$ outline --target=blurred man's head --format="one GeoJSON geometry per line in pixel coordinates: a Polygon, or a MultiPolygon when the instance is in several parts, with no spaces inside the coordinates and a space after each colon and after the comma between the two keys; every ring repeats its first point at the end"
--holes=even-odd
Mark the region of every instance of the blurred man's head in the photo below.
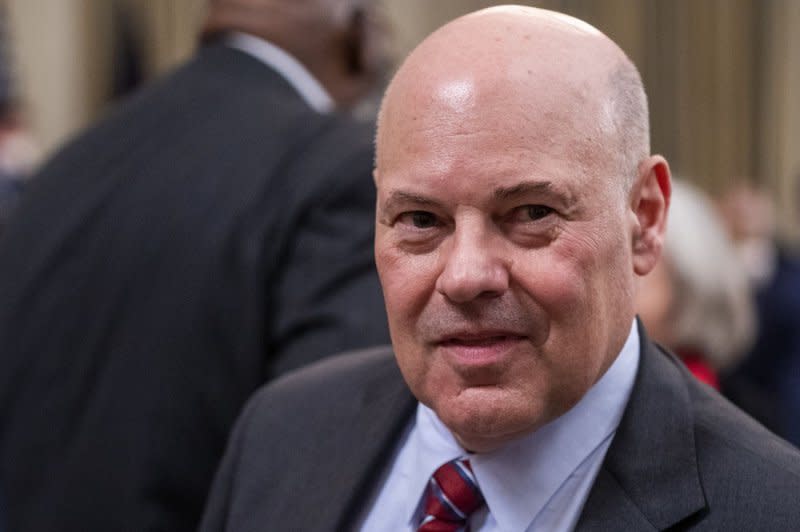
{"type": "Polygon", "coordinates": [[[736,241],[740,241],[754,238],[772,240],[775,236],[775,209],[773,201],[766,189],[758,186],[743,178],[737,178],[733,183],[722,195],[719,201],[720,211],[732,238],[736,241]]]}
{"type": "Polygon", "coordinates": [[[718,202],[721,214],[729,233],[734,241],[739,259],[744,266],[751,281],[756,287],[769,282],[775,273],[778,257],[776,238],[775,204],[767,189],[756,185],[746,179],[737,179],[722,195],[718,202]]]}
{"type": "Polygon", "coordinates": [[[510,6],[487,9],[458,19],[429,36],[405,61],[386,92],[379,120],[375,177],[378,189],[376,253],[397,361],[413,393],[436,412],[466,449],[485,452],[540,427],[572,407],[610,366],[627,338],[633,318],[634,277],[648,273],[659,257],[669,194],[669,169],[663,158],[649,155],[646,100],[637,71],[617,46],[597,30],[576,19],[540,9],[510,6]]]}
{"type": "Polygon", "coordinates": [[[753,302],[744,267],[738,259],[733,242],[711,200],[702,190],[685,181],[673,179],[672,195],[668,225],[661,261],[645,279],[637,297],[637,311],[651,338],[681,355],[701,356],[713,369],[722,370],[731,367],[749,347],[755,331],[753,302]]]}
{"type": "Polygon", "coordinates": [[[265,39],[287,51],[300,61],[324,85],[338,105],[347,107],[357,102],[379,81],[386,64],[386,52],[384,44],[385,24],[379,13],[376,0],[210,0],[204,32],[206,36],[233,31],[245,32],[265,39]]]}

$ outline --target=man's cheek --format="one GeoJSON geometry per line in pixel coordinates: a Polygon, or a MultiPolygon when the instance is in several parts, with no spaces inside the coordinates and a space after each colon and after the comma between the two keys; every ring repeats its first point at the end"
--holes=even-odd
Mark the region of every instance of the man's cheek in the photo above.
{"type": "Polygon", "coordinates": [[[587,283],[589,274],[594,258],[585,255],[576,247],[565,247],[559,250],[553,249],[548,250],[546,254],[541,253],[515,265],[523,265],[511,273],[523,289],[537,304],[545,308],[549,314],[558,314],[564,311],[574,311],[579,309],[587,294],[587,283]]]}

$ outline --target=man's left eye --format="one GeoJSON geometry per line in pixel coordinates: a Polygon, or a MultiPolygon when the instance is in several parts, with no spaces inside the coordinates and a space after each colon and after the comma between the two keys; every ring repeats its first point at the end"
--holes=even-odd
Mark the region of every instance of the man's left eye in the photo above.
{"type": "Polygon", "coordinates": [[[546,217],[554,211],[552,208],[542,205],[528,205],[523,207],[526,217],[531,220],[538,220],[546,217]]]}

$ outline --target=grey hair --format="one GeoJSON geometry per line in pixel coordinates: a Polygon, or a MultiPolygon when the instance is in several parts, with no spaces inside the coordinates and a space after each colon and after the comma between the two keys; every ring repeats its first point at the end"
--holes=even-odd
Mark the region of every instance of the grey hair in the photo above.
{"type": "Polygon", "coordinates": [[[640,74],[632,62],[626,59],[620,62],[611,72],[609,78],[609,98],[606,111],[614,134],[618,140],[616,148],[620,156],[621,171],[624,177],[625,190],[629,190],[637,177],[639,163],[650,154],[650,140],[648,102],[640,74]]]}
{"type": "Polygon", "coordinates": [[[675,286],[672,328],[673,347],[691,347],[700,350],[717,370],[729,367],[749,348],[754,336],[756,327],[754,305],[745,269],[740,262],[719,215],[706,195],[695,187],[681,180],[674,180],[663,254],[675,286]]]}

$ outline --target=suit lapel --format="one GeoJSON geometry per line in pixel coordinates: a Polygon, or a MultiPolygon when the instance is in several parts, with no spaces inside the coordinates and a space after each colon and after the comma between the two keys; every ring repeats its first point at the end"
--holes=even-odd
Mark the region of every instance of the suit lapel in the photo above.
{"type": "Polygon", "coordinates": [[[651,531],[655,530],[653,526],[609,471],[604,466],[599,473],[583,511],[576,529],[578,531],[591,531],[616,530],[633,532],[640,531],[651,531]]]}
{"type": "Polygon", "coordinates": [[[338,505],[342,508],[342,512],[338,517],[338,530],[351,530],[363,512],[365,504],[371,498],[377,483],[385,469],[412,417],[417,405],[416,399],[410,392],[398,369],[393,362],[390,373],[386,376],[373,379],[366,387],[362,399],[360,413],[354,417],[354,432],[363,436],[360,442],[350,452],[350,461],[346,468],[352,472],[349,481],[351,488],[347,493],[342,493],[338,505]]]}
{"type": "Polygon", "coordinates": [[[624,415],[597,479],[586,503],[576,530],[624,530],[628,531],[665,530],[706,507],[699,474],[694,439],[694,427],[689,395],[685,382],[687,377],[679,361],[663,353],[648,338],[640,325],[641,356],[637,379],[624,415]]]}

